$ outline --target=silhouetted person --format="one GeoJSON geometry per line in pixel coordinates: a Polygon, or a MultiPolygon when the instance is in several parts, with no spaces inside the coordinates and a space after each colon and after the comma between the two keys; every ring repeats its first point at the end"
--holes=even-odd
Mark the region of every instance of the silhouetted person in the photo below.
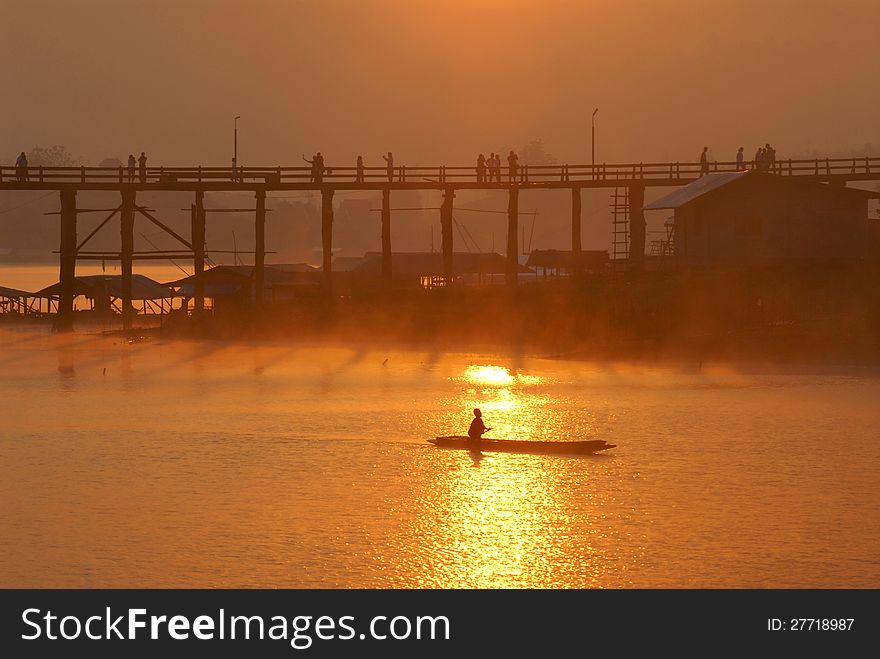
{"type": "Polygon", "coordinates": [[[356,182],[363,183],[365,179],[364,174],[364,168],[365,170],[363,159],[361,155],[358,155],[356,165],[356,182]]]}
{"type": "Polygon", "coordinates": [[[512,183],[516,178],[518,170],[518,157],[516,153],[511,149],[507,158],[509,166],[509,179],[512,183]]]}
{"type": "Polygon", "coordinates": [[[324,166],[324,158],[320,151],[315,154],[311,160],[307,159],[303,156],[303,160],[311,165],[312,181],[319,184],[323,182],[324,166]]]}
{"type": "Polygon", "coordinates": [[[479,408],[474,408],[473,413],[475,418],[471,422],[468,432],[468,435],[471,440],[477,440],[481,439],[483,433],[492,429],[486,427],[482,419],[482,415],[479,408]]]}
{"type": "Polygon", "coordinates": [[[776,151],[771,146],[768,142],[764,147],[766,168],[769,171],[775,171],[776,159],[776,151]]]}
{"type": "Polygon", "coordinates": [[[28,181],[28,161],[25,153],[23,150],[17,158],[15,163],[17,180],[20,181],[28,181]]]}
{"type": "Polygon", "coordinates": [[[147,157],[143,151],[138,159],[139,169],[139,177],[141,183],[146,183],[146,169],[147,157]]]}
{"type": "Polygon", "coordinates": [[[493,166],[495,177],[496,182],[500,184],[501,182],[501,159],[500,154],[493,154],[493,166]]]}
{"type": "Polygon", "coordinates": [[[477,176],[477,182],[484,182],[486,178],[487,162],[485,156],[481,153],[478,155],[476,168],[477,176]]]}
{"type": "Polygon", "coordinates": [[[745,169],[744,160],[744,147],[740,146],[738,150],[736,156],[736,170],[741,171],[745,169]]]}
{"type": "Polygon", "coordinates": [[[700,157],[700,177],[709,173],[708,154],[708,147],[704,147],[700,157]]]}
{"type": "Polygon", "coordinates": [[[128,182],[130,183],[134,182],[135,177],[136,165],[136,160],[132,153],[128,158],[127,164],[128,176],[128,182]]]}
{"type": "Polygon", "coordinates": [[[394,161],[392,152],[388,151],[387,156],[383,155],[383,159],[387,162],[387,174],[388,180],[390,183],[393,179],[394,167],[394,161]]]}
{"type": "Polygon", "coordinates": [[[764,162],[764,151],[763,147],[759,147],[755,153],[754,164],[754,169],[760,172],[763,168],[764,162]]]}

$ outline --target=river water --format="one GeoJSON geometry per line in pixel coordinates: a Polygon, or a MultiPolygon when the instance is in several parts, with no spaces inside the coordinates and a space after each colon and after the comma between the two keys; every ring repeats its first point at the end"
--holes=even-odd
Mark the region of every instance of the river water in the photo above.
{"type": "Polygon", "coordinates": [[[41,327],[8,326],[0,330],[0,579],[5,587],[429,587],[651,588],[880,587],[880,376],[876,372],[743,369],[707,364],[649,366],[571,362],[511,355],[439,353],[293,344],[238,344],[80,334],[53,336],[41,327]],[[428,445],[430,436],[465,433],[473,407],[480,406],[494,438],[605,439],[618,446],[605,454],[581,457],[487,454],[483,457],[428,445]]]}

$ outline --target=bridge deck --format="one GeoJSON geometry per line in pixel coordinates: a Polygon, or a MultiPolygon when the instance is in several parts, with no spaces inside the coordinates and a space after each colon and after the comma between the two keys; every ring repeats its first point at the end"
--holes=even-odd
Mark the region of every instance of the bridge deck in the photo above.
{"type": "MultiPolygon", "coordinates": [[[[466,189],[506,189],[514,185],[527,188],[579,188],[622,187],[636,183],[654,187],[671,187],[685,185],[699,178],[701,171],[699,163],[676,162],[581,165],[521,165],[512,177],[506,166],[498,173],[479,178],[474,166],[425,166],[365,167],[360,177],[355,167],[327,167],[322,176],[315,178],[310,167],[239,167],[235,172],[229,167],[149,167],[142,175],[136,170],[132,177],[125,167],[29,167],[26,172],[10,166],[0,167],[0,190],[53,190],[66,187],[82,190],[119,190],[123,188],[138,190],[244,190],[257,188],[271,190],[314,190],[324,188],[352,190],[411,189],[441,189],[447,187],[466,189]]],[[[781,176],[793,176],[823,182],[880,181],[880,157],[797,160],[778,161],[771,171],[781,176]]],[[[734,162],[710,163],[709,172],[730,172],[737,170],[734,162]]]]}

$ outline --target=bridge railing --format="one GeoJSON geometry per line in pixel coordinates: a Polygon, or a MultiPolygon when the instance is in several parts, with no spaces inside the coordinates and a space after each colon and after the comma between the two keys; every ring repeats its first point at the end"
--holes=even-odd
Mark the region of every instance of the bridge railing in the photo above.
{"type": "MultiPolygon", "coordinates": [[[[425,166],[363,167],[326,165],[322,173],[314,172],[311,167],[177,167],[149,167],[143,172],[122,167],[29,167],[25,169],[8,166],[0,166],[0,182],[26,182],[48,184],[106,184],[135,183],[158,184],[205,182],[237,182],[242,184],[354,183],[431,183],[439,186],[478,182],[493,183],[527,183],[650,180],[688,181],[697,178],[703,173],[699,162],[641,162],[637,163],[584,165],[580,164],[520,165],[513,171],[507,166],[478,172],[476,166],[425,166]]],[[[758,168],[782,176],[809,176],[814,178],[880,176],[880,157],[856,158],[792,159],[775,161],[772,165],[758,168]]],[[[709,172],[737,172],[736,162],[713,162],[708,165],[709,172]]],[[[745,167],[751,169],[755,163],[745,162],[745,167]]]]}

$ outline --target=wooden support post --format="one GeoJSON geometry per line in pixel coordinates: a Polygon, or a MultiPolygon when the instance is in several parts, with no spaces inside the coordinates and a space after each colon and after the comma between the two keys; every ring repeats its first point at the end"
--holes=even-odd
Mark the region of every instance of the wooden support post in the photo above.
{"type": "Polygon", "coordinates": [[[381,219],[382,223],[381,229],[382,251],[382,277],[383,283],[387,290],[391,290],[392,286],[392,260],[391,227],[390,188],[385,187],[382,191],[382,215],[381,219]]]}
{"type": "Polygon", "coordinates": [[[572,272],[580,272],[582,263],[581,224],[582,205],[581,202],[581,188],[575,187],[571,189],[572,195],[572,225],[571,262],[572,272]]]}
{"type": "Polygon", "coordinates": [[[643,210],[645,185],[634,184],[629,187],[630,242],[629,251],[629,259],[631,263],[641,265],[644,260],[646,233],[646,223],[643,210]]]}
{"type": "Polygon", "coordinates": [[[507,249],[506,278],[507,285],[511,286],[515,286],[517,282],[519,266],[518,261],[518,199],[519,187],[513,184],[509,189],[508,222],[507,249]]]}
{"type": "Polygon", "coordinates": [[[322,195],[322,236],[323,258],[323,275],[325,291],[328,295],[332,292],[332,228],[334,216],[333,213],[333,203],[334,189],[327,187],[323,187],[321,191],[322,195]]]}
{"type": "Polygon", "coordinates": [[[193,247],[194,267],[194,313],[201,314],[204,310],[204,284],[205,252],[206,224],[206,213],[204,207],[204,191],[195,191],[195,203],[192,207],[191,224],[191,242],[193,247]]]}
{"type": "Polygon", "coordinates": [[[135,216],[135,207],[136,193],[134,189],[126,188],[121,191],[122,200],[121,209],[121,281],[123,329],[128,330],[132,328],[133,318],[135,311],[132,301],[132,282],[134,241],[133,232],[135,216]]]}
{"type": "Polygon", "coordinates": [[[254,299],[255,303],[258,308],[262,306],[263,301],[265,270],[265,232],[266,210],[265,206],[266,196],[266,192],[265,188],[256,189],[255,226],[255,244],[254,267],[254,299]]]}
{"type": "MultiPolygon", "coordinates": [[[[73,319],[73,302],[75,295],[75,271],[77,251],[77,222],[76,193],[75,189],[60,189],[61,208],[60,221],[60,291],[57,310],[57,314],[52,330],[63,332],[72,331],[73,319]]],[[[51,309],[51,300],[49,305],[51,309]]]]}
{"type": "Polygon", "coordinates": [[[453,187],[446,187],[444,190],[444,197],[440,207],[441,217],[441,236],[442,252],[443,270],[447,286],[453,286],[455,278],[453,255],[453,206],[455,194],[453,187]]]}

